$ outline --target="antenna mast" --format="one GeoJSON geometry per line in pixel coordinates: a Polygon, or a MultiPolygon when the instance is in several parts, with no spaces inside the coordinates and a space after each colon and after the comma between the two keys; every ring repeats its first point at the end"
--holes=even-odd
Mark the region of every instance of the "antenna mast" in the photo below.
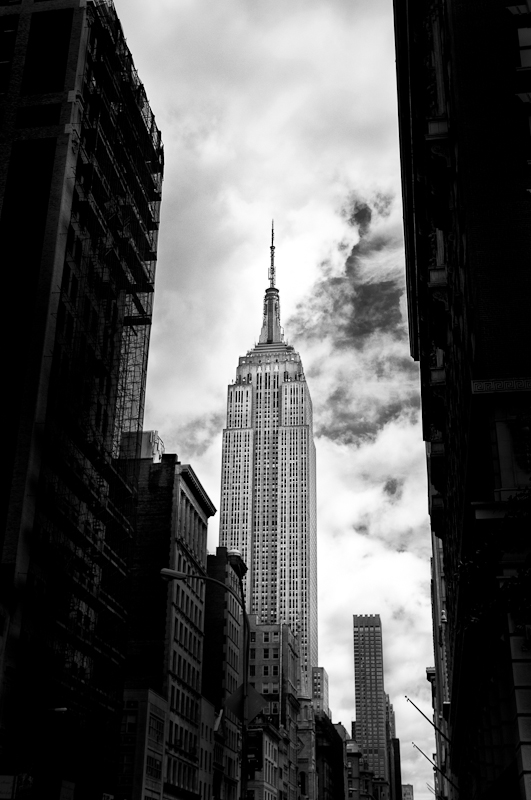
{"type": "Polygon", "coordinates": [[[275,251],[274,240],[274,220],[272,220],[271,241],[270,251],[271,255],[271,260],[269,273],[269,277],[270,287],[274,289],[275,281],[275,270],[274,255],[275,251]]]}

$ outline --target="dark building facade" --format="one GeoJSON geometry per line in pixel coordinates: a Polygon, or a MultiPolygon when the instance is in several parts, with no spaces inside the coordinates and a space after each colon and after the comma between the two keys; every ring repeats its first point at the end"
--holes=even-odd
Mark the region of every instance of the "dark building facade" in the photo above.
{"type": "Polygon", "coordinates": [[[331,721],[328,715],[322,711],[315,714],[316,747],[316,768],[318,789],[317,794],[318,800],[345,800],[346,790],[346,731],[344,736],[331,721]]]}
{"type": "Polygon", "coordinates": [[[218,547],[215,554],[209,554],[207,558],[207,575],[214,580],[206,582],[205,633],[202,672],[202,695],[214,707],[215,713],[212,777],[212,797],[236,800],[240,778],[240,757],[242,750],[242,719],[237,702],[232,706],[229,700],[243,683],[243,618],[240,604],[235,596],[241,597],[239,578],[231,563],[232,559],[226,547],[218,547]]]}
{"type": "Polygon", "coordinates": [[[386,728],[387,750],[389,765],[388,769],[389,781],[390,800],[402,800],[401,774],[400,742],[396,735],[395,713],[388,694],[386,694],[386,728]]]}
{"type": "Polygon", "coordinates": [[[318,796],[317,764],[316,755],[316,718],[310,693],[306,696],[299,691],[300,706],[297,732],[299,745],[297,758],[298,774],[299,797],[303,800],[317,800],[318,796]]]}
{"type": "Polygon", "coordinates": [[[323,667],[313,667],[311,679],[312,693],[312,699],[316,713],[324,712],[330,718],[331,716],[329,705],[329,681],[328,674],[323,667]]]}
{"type": "Polygon", "coordinates": [[[390,739],[389,748],[389,760],[390,794],[391,800],[402,800],[401,769],[400,744],[400,740],[394,737],[390,739]]]}
{"type": "Polygon", "coordinates": [[[206,543],[208,519],[215,513],[215,509],[190,465],[181,464],[175,455],[163,455],[159,463],[146,458],[140,461],[135,541],[130,560],[131,594],[118,797],[122,800],[168,797],[199,798],[201,730],[201,683],[205,610],[206,543]],[[190,575],[190,579],[172,581],[168,584],[161,580],[160,569],[167,567],[190,575]]]}
{"type": "Polygon", "coordinates": [[[137,456],[142,423],[163,163],[161,139],[111,0],[20,2],[0,4],[0,244],[6,276],[6,296],[16,299],[21,314],[5,353],[10,390],[4,398],[6,461],[11,474],[0,534],[0,775],[19,776],[19,787],[28,795],[58,797],[61,791],[75,791],[76,799],[110,793],[123,689],[127,593],[127,552],[133,533],[131,509],[135,498],[135,475],[126,456],[137,456]]]}
{"type": "Polygon", "coordinates": [[[350,799],[362,797],[361,790],[362,753],[355,739],[351,738],[346,741],[346,757],[347,761],[346,784],[346,797],[350,799]]]}
{"type": "Polygon", "coordinates": [[[531,797],[531,727],[530,598],[529,480],[531,475],[531,352],[529,347],[531,287],[531,4],[490,0],[417,2],[394,0],[400,136],[411,354],[420,362],[423,436],[426,442],[431,526],[437,539],[434,629],[437,665],[432,678],[447,684],[435,690],[441,716],[434,720],[444,733],[444,753],[439,751],[440,797],[531,797]]]}
{"type": "Polygon", "coordinates": [[[265,792],[280,800],[296,800],[298,793],[297,753],[299,744],[297,726],[300,704],[297,695],[300,676],[298,639],[292,632],[288,623],[259,623],[257,615],[250,615],[250,647],[249,678],[250,686],[262,695],[263,701],[260,710],[251,721],[254,736],[262,752],[261,767],[255,767],[251,757],[249,775],[248,790],[253,792],[253,798],[265,797],[265,792]],[[268,748],[270,761],[273,746],[276,767],[264,768],[264,754],[268,748]]]}

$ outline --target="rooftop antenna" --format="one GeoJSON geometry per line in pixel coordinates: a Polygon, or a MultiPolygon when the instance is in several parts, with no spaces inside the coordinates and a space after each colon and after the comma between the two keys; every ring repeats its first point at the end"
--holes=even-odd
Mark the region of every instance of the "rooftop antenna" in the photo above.
{"type": "Polygon", "coordinates": [[[270,254],[271,252],[271,260],[269,274],[270,287],[274,289],[275,281],[275,272],[274,255],[275,251],[274,240],[274,220],[272,220],[271,241],[270,254]]]}

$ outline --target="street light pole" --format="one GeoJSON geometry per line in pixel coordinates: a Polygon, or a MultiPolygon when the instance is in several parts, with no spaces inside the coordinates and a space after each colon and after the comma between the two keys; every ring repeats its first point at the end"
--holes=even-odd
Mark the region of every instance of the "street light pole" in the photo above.
{"type": "Polygon", "coordinates": [[[247,778],[247,738],[248,716],[248,676],[249,666],[250,626],[245,604],[245,598],[243,584],[243,577],[248,570],[238,551],[228,551],[228,557],[229,561],[238,579],[240,594],[234,591],[232,587],[221,581],[206,575],[196,575],[178,571],[170,568],[162,568],[160,574],[165,581],[198,579],[221,586],[227,592],[232,595],[242,609],[244,627],[243,632],[243,673],[241,723],[242,727],[241,788],[241,800],[246,800],[247,778]]]}

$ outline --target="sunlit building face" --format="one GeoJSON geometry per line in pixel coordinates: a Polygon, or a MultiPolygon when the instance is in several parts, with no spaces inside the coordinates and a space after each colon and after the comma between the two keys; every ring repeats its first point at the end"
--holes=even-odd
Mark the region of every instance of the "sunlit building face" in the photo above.
{"type": "Polygon", "coordinates": [[[263,321],[259,343],[239,360],[235,382],[228,387],[227,420],[223,435],[220,530],[220,545],[239,550],[250,571],[246,578],[247,609],[264,623],[287,622],[300,639],[301,672],[305,680],[317,664],[317,582],[315,450],[313,439],[312,404],[300,357],[293,347],[285,343],[280,321],[279,294],[272,281],[265,295],[263,321]]]}

